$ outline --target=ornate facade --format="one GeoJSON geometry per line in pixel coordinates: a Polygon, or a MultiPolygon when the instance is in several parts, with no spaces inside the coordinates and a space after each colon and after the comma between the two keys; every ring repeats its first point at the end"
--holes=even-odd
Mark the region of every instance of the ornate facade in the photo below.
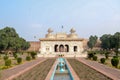
{"type": "Polygon", "coordinates": [[[53,33],[52,34],[53,30],[49,28],[48,31],[48,35],[47,33],[45,38],[41,38],[40,41],[40,46],[41,48],[39,50],[40,53],[37,55],[40,57],[56,57],[62,54],[64,57],[82,57],[86,55],[84,54],[83,53],[83,41],[84,39],[78,37],[78,35],[74,32],[76,32],[73,28],[70,30],[70,34],[67,34],[63,32],[58,33],[54,34],[53,33]]]}

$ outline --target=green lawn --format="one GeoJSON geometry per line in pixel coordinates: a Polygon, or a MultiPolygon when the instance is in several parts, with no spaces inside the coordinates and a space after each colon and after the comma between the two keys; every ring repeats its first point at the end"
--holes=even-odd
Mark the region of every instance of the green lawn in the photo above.
{"type": "MultiPolygon", "coordinates": [[[[2,54],[0,58],[0,69],[4,69],[6,67],[4,66],[5,64],[3,57],[6,55],[4,54],[2,54]]],[[[17,60],[11,55],[9,55],[9,59],[13,60],[12,61],[12,63],[11,67],[18,65],[17,60]]],[[[22,57],[22,63],[25,63],[26,61],[26,56],[29,54],[25,53],[23,55],[18,53],[18,55],[17,53],[18,57],[22,57]]]]}
{"type": "MultiPolygon", "coordinates": [[[[110,67],[116,68],[112,66],[111,61],[111,59],[114,57],[108,57],[110,58],[106,59],[105,64],[106,65],[110,67]]],[[[101,56],[100,58],[98,54],[97,56],[98,58],[97,62],[102,63],[100,62],[101,56]]],[[[119,59],[119,64],[117,69],[120,69],[120,56],[119,59]]],[[[104,56],[103,55],[103,57],[104,57],[104,56]]]]}

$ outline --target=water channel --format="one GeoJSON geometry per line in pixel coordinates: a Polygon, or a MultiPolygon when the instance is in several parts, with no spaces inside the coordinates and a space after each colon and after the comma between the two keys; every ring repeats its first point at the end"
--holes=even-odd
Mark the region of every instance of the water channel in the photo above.
{"type": "Polygon", "coordinates": [[[74,79],[71,73],[68,65],[67,64],[65,59],[63,58],[58,58],[57,61],[57,63],[55,67],[50,80],[74,80],[74,79]]]}

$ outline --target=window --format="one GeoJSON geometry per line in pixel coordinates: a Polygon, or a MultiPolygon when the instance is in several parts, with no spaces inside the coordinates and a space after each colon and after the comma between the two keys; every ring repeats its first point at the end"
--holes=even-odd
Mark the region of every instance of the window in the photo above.
{"type": "Polygon", "coordinates": [[[77,46],[74,46],[74,52],[77,52],[77,46]]]}

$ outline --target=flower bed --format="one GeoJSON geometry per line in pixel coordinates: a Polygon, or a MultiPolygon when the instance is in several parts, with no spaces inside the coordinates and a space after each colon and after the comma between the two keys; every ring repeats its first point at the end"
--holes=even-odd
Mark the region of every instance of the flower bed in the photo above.
{"type": "Polygon", "coordinates": [[[80,62],[75,59],[67,59],[70,64],[80,79],[81,80],[112,80],[102,74],[91,68],[84,64],[80,62]]]}
{"type": "Polygon", "coordinates": [[[53,64],[55,60],[56,59],[47,59],[47,60],[34,67],[34,68],[28,71],[14,79],[12,80],[44,80],[46,77],[53,64]]]}

